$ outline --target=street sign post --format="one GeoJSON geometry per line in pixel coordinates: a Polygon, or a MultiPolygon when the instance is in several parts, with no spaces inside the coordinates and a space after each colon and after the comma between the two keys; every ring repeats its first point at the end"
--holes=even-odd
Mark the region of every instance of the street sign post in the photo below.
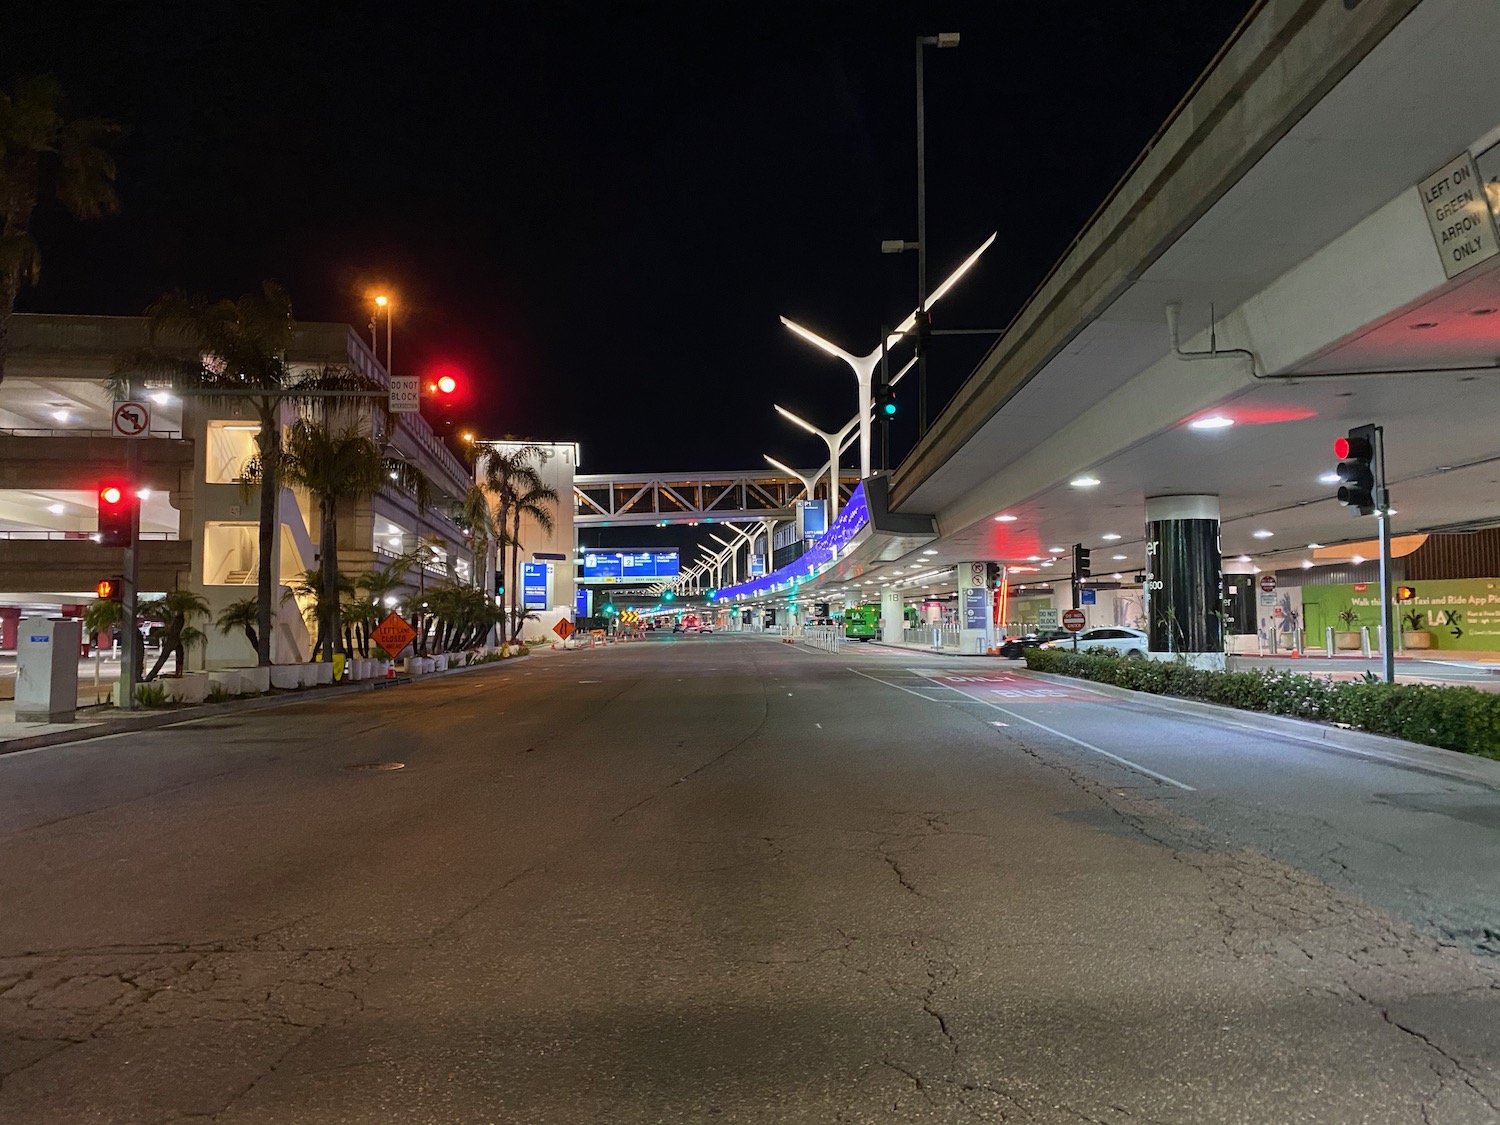
{"type": "Polygon", "coordinates": [[[398,614],[393,612],[386,617],[371,633],[371,637],[392,659],[396,659],[402,651],[416,639],[417,631],[398,614]]]}
{"type": "Polygon", "coordinates": [[[114,403],[112,414],[112,436],[124,438],[145,438],[149,436],[151,412],[149,404],[135,401],[119,401],[114,403]]]}
{"type": "Polygon", "coordinates": [[[1080,631],[1086,626],[1086,616],[1081,609],[1070,609],[1063,613],[1061,619],[1063,628],[1074,634],[1080,631]]]}
{"type": "Polygon", "coordinates": [[[413,375],[392,376],[388,377],[389,409],[391,413],[418,413],[420,405],[420,377],[413,375]]]}
{"type": "Polygon", "coordinates": [[[1274,593],[1277,588],[1277,580],[1274,574],[1263,574],[1259,581],[1260,588],[1263,593],[1274,593]]]}
{"type": "Polygon", "coordinates": [[[1038,608],[1038,628],[1043,630],[1059,628],[1060,623],[1059,610],[1052,607],[1038,608]]]}

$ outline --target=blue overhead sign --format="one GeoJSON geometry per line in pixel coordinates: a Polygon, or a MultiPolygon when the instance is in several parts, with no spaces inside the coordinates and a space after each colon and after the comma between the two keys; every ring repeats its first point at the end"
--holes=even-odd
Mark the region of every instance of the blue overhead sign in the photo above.
{"type": "Polygon", "coordinates": [[[615,581],[647,581],[665,578],[678,578],[680,573],[678,551],[609,552],[595,551],[585,552],[583,574],[584,580],[615,581]]]}
{"type": "Polygon", "coordinates": [[[522,604],[524,609],[547,609],[547,564],[542,562],[522,562],[522,581],[523,599],[522,604]]]}

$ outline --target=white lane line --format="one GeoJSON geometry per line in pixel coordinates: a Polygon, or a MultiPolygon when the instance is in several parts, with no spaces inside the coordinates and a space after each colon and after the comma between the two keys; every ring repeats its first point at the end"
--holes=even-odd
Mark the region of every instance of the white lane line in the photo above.
{"type": "Polygon", "coordinates": [[[581,684],[595,684],[603,682],[599,680],[579,680],[578,683],[581,684]]]}
{"type": "MultiPolygon", "coordinates": [[[[1017,719],[1114,761],[1146,776],[1189,792],[1196,791],[1194,787],[1079,739],[1003,707],[955,688],[949,688],[974,702],[994,709],[1012,718],[1017,719]]],[[[897,684],[893,684],[850,668],[851,672],[934,702],[946,702],[928,697],[897,684]]]]}

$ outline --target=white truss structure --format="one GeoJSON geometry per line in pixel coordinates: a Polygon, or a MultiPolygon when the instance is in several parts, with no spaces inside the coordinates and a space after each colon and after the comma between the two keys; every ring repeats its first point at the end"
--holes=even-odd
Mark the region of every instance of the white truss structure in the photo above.
{"type": "MultiPolygon", "coordinates": [[[[794,519],[797,501],[809,498],[806,484],[796,477],[769,469],[743,472],[665,474],[607,474],[579,475],[574,478],[575,526],[631,526],[794,519]]],[[[859,480],[853,473],[839,480],[840,508],[859,480]]]]}

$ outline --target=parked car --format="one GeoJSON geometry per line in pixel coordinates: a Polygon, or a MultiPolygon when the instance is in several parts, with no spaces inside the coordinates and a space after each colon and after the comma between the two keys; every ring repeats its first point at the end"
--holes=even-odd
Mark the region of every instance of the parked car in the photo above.
{"type": "Polygon", "coordinates": [[[1047,629],[1016,636],[1007,636],[999,648],[999,656],[1007,658],[1020,658],[1026,648],[1037,647],[1057,639],[1067,638],[1071,636],[1065,629],[1047,629]]]}
{"type": "MultiPolygon", "coordinates": [[[[1101,627],[1082,631],[1077,636],[1078,651],[1111,652],[1135,658],[1143,658],[1149,650],[1149,637],[1144,631],[1123,627],[1101,627]]],[[[1070,637],[1047,642],[1041,647],[1072,650],[1074,642],[1070,637]]]]}

